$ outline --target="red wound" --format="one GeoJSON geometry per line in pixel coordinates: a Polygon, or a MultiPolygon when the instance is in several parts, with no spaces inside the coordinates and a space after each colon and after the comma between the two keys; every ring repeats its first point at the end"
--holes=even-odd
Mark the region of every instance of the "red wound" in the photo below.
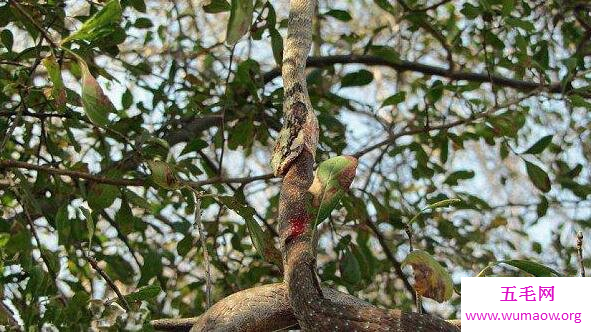
{"type": "Polygon", "coordinates": [[[299,236],[305,233],[307,229],[307,227],[309,223],[309,219],[307,216],[304,216],[295,218],[289,220],[290,230],[289,238],[294,238],[299,236]]]}

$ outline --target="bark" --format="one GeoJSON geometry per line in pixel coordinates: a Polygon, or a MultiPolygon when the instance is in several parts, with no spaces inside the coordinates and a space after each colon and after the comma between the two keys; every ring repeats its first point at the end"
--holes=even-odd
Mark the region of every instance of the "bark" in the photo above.
{"type": "Polygon", "coordinates": [[[285,327],[293,313],[300,328],[305,331],[320,331],[324,330],[345,331],[446,332],[458,331],[457,327],[434,316],[383,309],[369,305],[361,305],[357,302],[343,303],[330,298],[320,285],[316,272],[316,261],[313,234],[317,216],[311,210],[313,197],[309,190],[313,180],[314,157],[318,142],[318,124],[306,87],[305,73],[306,59],[311,46],[312,34],[311,26],[316,0],[291,0],[287,39],[285,44],[282,71],[284,86],[284,124],[274,149],[272,163],[275,174],[283,176],[279,202],[279,232],[284,268],[284,283],[287,290],[287,296],[271,286],[237,293],[221,301],[204,314],[193,327],[191,331],[272,331],[285,327]],[[286,300],[290,306],[284,310],[277,310],[286,300]]]}
{"type": "MultiPolygon", "coordinates": [[[[151,324],[157,331],[190,331],[192,326],[194,330],[204,329],[209,326],[209,331],[230,331],[246,332],[263,331],[267,328],[275,327],[275,329],[295,328],[299,327],[297,320],[292,311],[287,294],[287,289],[285,283],[276,283],[243,290],[221,300],[200,317],[152,320],[151,324]],[[262,313],[255,321],[248,321],[252,316],[249,310],[254,307],[257,312],[262,313]]],[[[353,305],[359,307],[371,306],[372,305],[351,295],[343,293],[328,287],[322,287],[323,296],[333,302],[345,305],[353,305]]],[[[460,321],[448,321],[459,327],[460,321]]]]}
{"type": "Polygon", "coordinates": [[[294,161],[290,166],[284,178],[280,195],[279,208],[280,236],[283,241],[283,246],[285,274],[285,283],[287,284],[289,301],[300,326],[304,331],[332,330],[337,331],[388,331],[405,332],[458,331],[457,327],[434,316],[414,313],[404,313],[398,310],[387,310],[372,306],[365,306],[337,303],[324,296],[324,292],[319,285],[316,273],[316,264],[311,237],[311,221],[306,209],[309,200],[308,189],[312,182],[314,161],[311,154],[304,150],[294,161]]]}
{"type": "MultiPolygon", "coordinates": [[[[164,331],[189,331],[193,326],[193,331],[224,331],[228,330],[246,332],[263,331],[267,330],[271,331],[291,327],[296,327],[298,323],[289,304],[286,285],[282,283],[274,283],[244,290],[233,294],[223,299],[214,305],[205,313],[199,317],[174,319],[162,319],[151,321],[152,326],[157,330],[164,331]]],[[[327,287],[322,287],[323,294],[329,299],[337,303],[361,306],[370,306],[370,304],[353,296],[327,287]]]]}
{"type": "MultiPolygon", "coordinates": [[[[511,88],[522,91],[530,91],[542,88],[542,89],[552,93],[562,93],[563,89],[561,82],[554,82],[550,83],[529,81],[515,79],[499,75],[489,75],[486,73],[479,73],[457,70],[451,70],[442,67],[404,60],[390,60],[378,56],[368,55],[359,55],[352,54],[348,55],[342,55],[320,56],[309,57],[306,62],[307,67],[314,68],[328,67],[337,64],[361,64],[369,66],[380,66],[389,67],[398,72],[415,72],[427,75],[433,75],[448,78],[452,80],[464,80],[472,82],[492,83],[498,86],[511,88]]],[[[269,82],[280,75],[280,69],[276,68],[269,71],[264,74],[264,81],[269,82]]],[[[569,83],[564,90],[567,92],[573,89],[569,81],[569,83]]]]}

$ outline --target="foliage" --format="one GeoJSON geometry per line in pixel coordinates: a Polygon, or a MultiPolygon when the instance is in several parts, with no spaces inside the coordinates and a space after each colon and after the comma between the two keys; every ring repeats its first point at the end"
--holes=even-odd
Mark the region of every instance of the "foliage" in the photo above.
{"type": "Polygon", "coordinates": [[[414,289],[421,295],[435,300],[440,303],[449,300],[453,294],[453,282],[448,272],[430,255],[424,251],[420,250],[412,250],[402,263],[403,266],[408,265],[412,265],[415,279],[414,289]]]}
{"type": "MultiPolygon", "coordinates": [[[[1,294],[13,317],[26,331],[52,325],[64,330],[86,330],[89,326],[117,329],[149,329],[148,320],[163,317],[192,317],[206,310],[206,261],[195,225],[195,192],[199,193],[207,250],[211,261],[213,302],[244,288],[281,280],[275,227],[279,181],[272,176],[269,161],[273,144],[281,127],[283,91],[278,75],[287,23],[287,1],[170,1],[148,0],[72,1],[0,1],[0,262],[1,294]]],[[[590,63],[591,9],[587,1],[417,0],[356,0],[341,2],[320,1],[314,31],[314,45],[306,80],[320,127],[319,162],[340,155],[353,155],[360,160],[350,192],[342,194],[342,206],[321,213],[329,221],[319,225],[318,272],[324,284],[345,287],[357,296],[384,307],[413,308],[412,293],[396,273],[410,250],[407,232],[412,234],[414,244],[451,274],[455,289],[464,275],[525,275],[576,275],[575,230],[588,232],[591,215],[590,63]],[[437,205],[458,199],[450,208],[437,205]]],[[[425,299],[426,311],[443,308],[454,317],[459,309],[459,295],[442,304],[425,299]]],[[[10,318],[2,311],[0,324],[10,324],[10,318]]],[[[401,276],[410,279],[410,268],[401,276]]]]}

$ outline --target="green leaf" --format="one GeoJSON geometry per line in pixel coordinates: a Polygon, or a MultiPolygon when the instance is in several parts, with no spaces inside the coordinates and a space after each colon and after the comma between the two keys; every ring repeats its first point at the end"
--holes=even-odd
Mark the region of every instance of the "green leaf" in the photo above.
{"type": "Polygon", "coordinates": [[[419,215],[420,216],[426,211],[430,209],[435,209],[441,207],[445,207],[453,205],[453,204],[461,202],[461,200],[456,198],[452,198],[450,199],[446,199],[432,203],[428,205],[415,215],[413,217],[408,223],[409,225],[411,224],[418,219],[419,215]]]}
{"type": "Polygon", "coordinates": [[[355,285],[361,281],[361,271],[360,264],[356,257],[350,250],[346,250],[339,264],[339,269],[342,279],[346,282],[350,284],[355,285]]]}
{"type": "Polygon", "coordinates": [[[393,47],[381,45],[372,45],[369,49],[369,53],[371,54],[379,57],[390,62],[395,63],[400,60],[400,55],[393,47]]]}
{"type": "Polygon", "coordinates": [[[109,98],[104,93],[102,89],[96,80],[91,74],[87,65],[81,58],[78,58],[78,62],[80,66],[82,81],[82,97],[81,95],[83,110],[91,122],[100,127],[105,127],[109,124],[108,115],[110,113],[115,113],[115,109],[109,98]]]}
{"type": "Polygon", "coordinates": [[[360,86],[367,85],[373,81],[373,74],[369,71],[363,69],[356,72],[346,74],[341,81],[341,87],[345,87],[360,86]]]}
{"type": "Polygon", "coordinates": [[[165,162],[157,160],[149,161],[147,163],[151,171],[151,178],[153,182],[162,188],[172,190],[180,188],[181,183],[180,182],[171,166],[165,162]]]}
{"type": "Polygon", "coordinates": [[[278,30],[274,28],[270,28],[269,31],[271,39],[271,42],[273,55],[277,65],[281,65],[282,64],[283,54],[283,39],[278,30]]]}
{"type": "Polygon", "coordinates": [[[414,250],[406,257],[402,263],[402,266],[412,265],[415,279],[414,289],[422,296],[427,297],[435,300],[440,303],[444,302],[450,299],[453,294],[453,282],[450,275],[431,255],[424,251],[420,250],[414,250]]]}
{"type": "Polygon", "coordinates": [[[437,81],[434,81],[431,87],[427,92],[426,95],[430,102],[434,103],[438,101],[442,98],[443,94],[444,87],[443,83],[439,80],[435,80],[437,81]]]}
{"type": "Polygon", "coordinates": [[[495,49],[499,50],[503,50],[505,46],[504,42],[500,39],[498,37],[496,34],[486,29],[483,33],[485,42],[489,45],[493,46],[495,49]]]}
{"type": "Polygon", "coordinates": [[[563,275],[559,272],[551,268],[536,262],[528,260],[506,260],[495,262],[490,264],[476,276],[481,277],[489,273],[492,269],[492,267],[501,264],[506,264],[512,266],[521,270],[536,277],[562,277],[563,275]]]}
{"type": "Polygon", "coordinates": [[[540,218],[546,215],[548,209],[549,203],[546,197],[542,195],[540,195],[540,201],[536,208],[536,210],[538,218],[540,218]]]}
{"type": "Polygon", "coordinates": [[[503,0],[503,7],[502,12],[503,16],[509,16],[515,7],[515,1],[513,0],[503,0]]]}
{"type": "Polygon", "coordinates": [[[460,171],[456,171],[450,174],[444,182],[446,184],[448,184],[452,186],[458,185],[458,180],[464,180],[473,178],[475,174],[473,171],[461,170],[460,171]]]}
{"type": "MultiPolygon", "coordinates": [[[[366,245],[365,243],[360,243],[360,245],[356,245],[350,242],[350,247],[351,251],[357,260],[359,264],[361,273],[361,277],[368,282],[373,282],[375,275],[375,270],[374,263],[376,263],[370,249],[366,245]]],[[[358,237],[358,242],[360,242],[360,237],[358,237]]]]}
{"type": "Polygon", "coordinates": [[[447,207],[453,205],[453,204],[461,202],[461,200],[459,199],[452,198],[450,199],[446,199],[427,205],[425,209],[422,210],[431,209],[435,209],[441,207],[447,207]]]}
{"type": "Polygon", "coordinates": [[[22,229],[16,233],[12,233],[7,243],[6,244],[5,249],[8,254],[28,254],[32,250],[32,246],[31,239],[32,235],[26,229],[22,229]]]}
{"type": "Polygon", "coordinates": [[[521,19],[510,17],[508,17],[504,19],[508,26],[519,28],[529,32],[535,30],[535,27],[533,23],[529,21],[526,21],[521,19]]]}
{"type": "Polygon", "coordinates": [[[0,32],[0,40],[6,49],[10,52],[12,51],[13,43],[14,42],[13,35],[11,31],[7,29],[5,29],[0,32]]]}
{"type": "Polygon", "coordinates": [[[469,3],[465,3],[461,11],[460,12],[467,18],[472,20],[479,16],[483,10],[479,7],[477,7],[469,3]]]}
{"type": "Polygon", "coordinates": [[[315,217],[313,226],[318,224],[327,218],[340,201],[343,196],[348,190],[355,176],[356,169],[358,162],[356,158],[349,156],[338,156],[329,159],[319,164],[314,180],[309,190],[312,195],[312,206],[315,217]]]}
{"type": "Polygon", "coordinates": [[[396,15],[397,12],[390,2],[391,1],[385,0],[374,0],[375,3],[382,9],[388,12],[393,15],[396,15]]]}
{"type": "Polygon", "coordinates": [[[393,105],[396,105],[406,100],[406,93],[405,91],[401,91],[385,99],[383,103],[382,102],[382,107],[393,105]]]}
{"type": "Polygon", "coordinates": [[[144,301],[148,301],[153,299],[157,297],[162,290],[160,286],[156,285],[148,285],[143,287],[132,293],[125,295],[126,300],[129,302],[144,301]]]}
{"type": "Polygon", "coordinates": [[[4,233],[0,233],[0,249],[5,247],[8,242],[10,238],[10,234],[4,233]]]}
{"type": "Polygon", "coordinates": [[[82,207],[80,207],[80,209],[84,215],[86,219],[85,222],[87,228],[89,244],[88,247],[91,248],[92,246],[92,239],[94,235],[95,230],[95,226],[94,219],[92,216],[91,212],[86,209],[82,207]]]}
{"type": "Polygon", "coordinates": [[[153,27],[153,24],[151,20],[147,18],[141,17],[137,19],[136,20],[134,24],[135,27],[141,29],[145,29],[153,27]]]}
{"type": "Polygon", "coordinates": [[[506,260],[498,263],[502,263],[510,265],[530,274],[531,274],[537,277],[545,277],[562,276],[562,274],[553,269],[539,263],[533,261],[525,260],[506,260]]]}
{"type": "Polygon", "coordinates": [[[204,11],[207,13],[213,14],[228,11],[231,9],[231,5],[225,0],[211,0],[211,2],[203,7],[204,11]]]}
{"type": "Polygon", "coordinates": [[[42,60],[42,65],[46,68],[49,78],[53,85],[51,89],[51,96],[60,110],[64,110],[66,101],[66,91],[64,83],[62,77],[61,73],[61,69],[54,56],[52,52],[50,55],[42,60]]]}
{"type": "Polygon", "coordinates": [[[591,103],[590,103],[583,98],[582,96],[578,95],[570,95],[569,97],[571,104],[575,107],[581,107],[589,109],[591,109],[591,103]]]}
{"type": "Polygon", "coordinates": [[[537,47],[538,51],[533,55],[533,60],[534,60],[545,70],[549,68],[549,58],[548,43],[545,41],[541,41],[543,42],[538,43],[537,47]]]}
{"type": "Polygon", "coordinates": [[[194,243],[194,239],[190,234],[186,234],[183,239],[178,242],[176,247],[177,251],[177,252],[180,256],[185,257],[190,250],[192,249],[194,243]]]}
{"type": "Polygon", "coordinates": [[[243,36],[249,31],[251,25],[254,7],[253,0],[231,0],[231,11],[230,18],[228,24],[227,30],[226,41],[229,44],[235,44],[243,36]]]}
{"type": "Polygon", "coordinates": [[[111,206],[117,197],[120,192],[118,187],[113,185],[98,183],[92,183],[88,189],[87,200],[90,207],[94,210],[98,210],[105,209],[111,206]]]}
{"type": "Polygon", "coordinates": [[[218,196],[216,199],[222,204],[235,212],[244,219],[253,244],[258,253],[267,261],[282,267],[281,254],[274,244],[272,236],[268,233],[263,231],[259,224],[258,224],[254,218],[255,210],[251,207],[240,202],[231,196],[218,196]]]}
{"type": "Polygon", "coordinates": [[[115,214],[115,220],[119,226],[118,230],[124,234],[129,234],[134,231],[134,224],[138,223],[137,218],[133,214],[126,195],[123,195],[121,202],[120,208],[115,214]]]}
{"type": "Polygon", "coordinates": [[[131,6],[138,11],[144,13],[146,12],[146,6],[144,0],[128,0],[127,2],[128,6],[131,6]]]}
{"type": "Polygon", "coordinates": [[[348,11],[333,9],[325,13],[324,12],[324,16],[330,16],[336,19],[341,21],[346,22],[350,21],[352,18],[348,11]]]}
{"type": "Polygon", "coordinates": [[[147,253],[143,255],[144,259],[144,263],[141,269],[141,277],[139,281],[138,280],[138,285],[142,286],[147,284],[151,278],[156,276],[160,276],[163,270],[162,257],[160,253],[152,249],[148,249],[147,253]]]}
{"type": "Polygon", "coordinates": [[[550,191],[551,187],[551,183],[549,178],[547,174],[543,169],[536,165],[530,162],[525,161],[527,173],[530,179],[535,186],[540,190],[545,193],[550,191]]]}
{"type": "Polygon", "coordinates": [[[133,103],[133,96],[130,90],[128,89],[126,89],[126,90],[122,96],[121,102],[123,107],[123,109],[129,109],[133,103]]]}
{"type": "Polygon", "coordinates": [[[115,31],[118,26],[122,16],[122,9],[118,0],[112,0],[107,2],[103,8],[88,19],[84,23],[78,30],[62,40],[61,45],[73,40],[84,40],[90,42],[97,39],[106,37],[106,36],[115,31]]]}
{"type": "Polygon", "coordinates": [[[553,135],[548,135],[543,137],[535,143],[523,153],[527,154],[538,154],[544,151],[552,141],[553,135]]]}

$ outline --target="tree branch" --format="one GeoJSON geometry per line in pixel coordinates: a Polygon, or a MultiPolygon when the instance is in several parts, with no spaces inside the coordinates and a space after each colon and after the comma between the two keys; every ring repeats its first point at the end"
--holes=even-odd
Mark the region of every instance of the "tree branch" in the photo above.
{"type": "Polygon", "coordinates": [[[394,144],[398,138],[405,136],[413,135],[438,130],[444,130],[464,124],[470,123],[474,121],[491,115],[500,110],[507,108],[520,102],[528,98],[540,90],[539,88],[531,91],[526,95],[510,100],[505,103],[498,105],[480,113],[476,113],[469,117],[448,123],[432,126],[409,129],[392,135],[386,139],[375,144],[367,146],[367,147],[355,153],[353,156],[359,158],[368,153],[374,150],[387,145],[394,144]]]}
{"type": "MultiPolygon", "coordinates": [[[[291,328],[295,329],[299,328],[297,321],[290,306],[287,294],[287,289],[285,283],[275,283],[247,289],[235,293],[221,300],[200,316],[188,318],[170,318],[151,320],[151,326],[158,331],[175,331],[184,332],[189,331],[193,327],[193,331],[201,331],[210,328],[221,331],[250,332],[270,331],[272,327],[274,331],[291,328]]],[[[322,287],[322,292],[327,300],[344,305],[354,305],[362,307],[372,307],[369,303],[347,294],[328,287],[322,287]]],[[[447,321],[456,326],[460,327],[460,320],[447,321]]]]}
{"type": "Polygon", "coordinates": [[[394,268],[398,276],[402,281],[405,287],[412,296],[415,303],[416,301],[416,293],[414,287],[411,285],[406,276],[403,272],[401,263],[397,260],[393,253],[388,246],[387,241],[382,233],[378,228],[371,220],[367,220],[366,224],[374,233],[383,250],[386,257],[390,262],[394,268]]]}
{"type": "Polygon", "coordinates": [[[118,288],[110,277],[99,267],[97,262],[91,257],[86,254],[83,248],[78,247],[82,254],[84,258],[92,267],[105,281],[108,285],[115,293],[126,311],[130,311],[130,307],[125,297],[118,288]]]}
{"type": "MultiPolygon", "coordinates": [[[[512,88],[523,91],[529,91],[541,88],[552,93],[562,93],[561,83],[555,82],[549,84],[508,78],[504,76],[494,75],[489,76],[487,73],[477,73],[462,71],[451,71],[446,68],[403,60],[389,60],[381,57],[370,55],[352,55],[339,55],[316,57],[309,57],[307,61],[307,66],[318,68],[330,66],[337,64],[362,64],[370,66],[384,66],[392,68],[399,72],[409,71],[444,77],[454,80],[465,80],[475,82],[487,83],[492,81],[495,85],[512,88]]],[[[280,69],[276,68],[264,74],[264,82],[267,83],[280,75],[280,69]]],[[[571,89],[569,86],[566,91],[571,89]]]]}
{"type": "Polygon", "coordinates": [[[577,250],[577,260],[578,258],[580,276],[585,278],[585,271],[583,257],[583,233],[579,231],[577,234],[576,248],[577,250]]]}
{"type": "MultiPolygon", "coordinates": [[[[199,317],[191,318],[163,319],[154,320],[150,323],[156,330],[169,331],[189,331],[193,325],[193,331],[207,331],[212,330],[249,332],[272,331],[297,326],[297,321],[290,306],[285,283],[276,283],[251,288],[234,293],[216,303],[207,311],[199,317]]],[[[336,303],[363,306],[370,306],[370,304],[351,295],[326,287],[321,287],[325,297],[336,303]]]]}
{"type": "Polygon", "coordinates": [[[10,0],[9,1],[13,7],[14,6],[17,10],[18,11],[30,21],[33,26],[40,32],[44,39],[46,39],[50,45],[54,48],[58,48],[59,47],[56,42],[53,41],[53,40],[46,30],[19,4],[18,1],[10,0]]]}
{"type": "MultiPolygon", "coordinates": [[[[75,178],[83,179],[98,183],[108,184],[118,186],[148,186],[150,182],[145,178],[135,179],[113,178],[95,175],[85,172],[55,168],[43,165],[39,165],[13,160],[0,160],[0,169],[5,168],[16,168],[34,170],[51,174],[67,176],[74,179],[75,178]]],[[[197,188],[204,185],[227,183],[232,183],[245,184],[261,180],[268,180],[274,178],[274,174],[265,174],[263,175],[248,177],[229,178],[221,177],[213,177],[205,180],[195,181],[181,181],[182,184],[197,188]]]]}

